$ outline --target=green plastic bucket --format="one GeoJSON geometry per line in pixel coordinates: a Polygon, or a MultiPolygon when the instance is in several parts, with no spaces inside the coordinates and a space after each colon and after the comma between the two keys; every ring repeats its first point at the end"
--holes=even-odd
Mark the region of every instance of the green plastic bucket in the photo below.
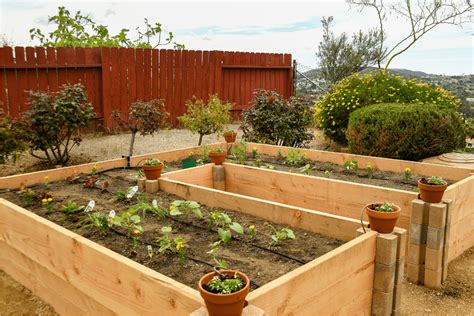
{"type": "Polygon", "coordinates": [[[197,166],[197,162],[196,159],[192,158],[186,158],[181,161],[181,168],[183,169],[195,167],[197,166]]]}

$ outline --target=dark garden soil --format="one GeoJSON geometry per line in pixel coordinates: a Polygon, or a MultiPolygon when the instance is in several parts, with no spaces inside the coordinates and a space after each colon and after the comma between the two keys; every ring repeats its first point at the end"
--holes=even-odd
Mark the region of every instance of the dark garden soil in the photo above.
{"type": "MultiPolygon", "coordinates": [[[[72,184],[69,180],[50,183],[44,183],[31,188],[37,194],[50,193],[53,199],[53,212],[49,214],[37,197],[29,207],[17,192],[0,193],[0,197],[4,198],[85,237],[193,288],[197,288],[197,282],[202,275],[210,271],[215,264],[207,252],[210,244],[218,240],[217,229],[208,225],[207,218],[210,213],[217,210],[227,214],[246,229],[251,225],[255,225],[256,235],[255,239],[247,234],[241,235],[233,233],[236,238],[224,247],[220,247],[216,257],[226,260],[231,268],[240,270],[247,274],[252,281],[251,288],[255,289],[342,245],[342,241],[294,228],[296,239],[284,241],[277,247],[270,247],[272,227],[280,231],[283,226],[267,222],[260,218],[228,210],[212,209],[205,206],[200,207],[205,219],[199,219],[191,215],[188,220],[182,216],[175,218],[169,216],[162,219],[152,213],[140,214],[144,231],[141,235],[139,244],[134,248],[130,239],[126,237],[126,229],[116,226],[104,233],[90,224],[87,214],[82,211],[67,216],[59,209],[70,200],[84,206],[91,200],[95,201],[94,211],[108,212],[113,209],[119,215],[137,202],[139,193],[128,201],[116,201],[115,192],[124,191],[135,184],[134,171],[119,169],[98,174],[99,183],[108,182],[107,190],[103,192],[98,186],[93,188],[83,188],[87,176],[82,176],[72,184]],[[161,227],[171,225],[173,229],[170,237],[183,236],[187,242],[185,261],[171,252],[159,254],[157,240],[162,236],[161,227]],[[154,255],[150,257],[147,245],[152,245],[154,255]]],[[[149,200],[156,199],[159,204],[168,209],[171,202],[182,199],[176,196],[159,191],[156,195],[147,195],[149,200]]]]}
{"type": "MultiPolygon", "coordinates": [[[[272,168],[275,170],[308,175],[313,176],[341,180],[351,182],[371,185],[410,191],[417,191],[417,180],[420,176],[412,174],[411,179],[406,181],[403,174],[374,169],[371,177],[369,177],[366,166],[361,166],[356,170],[346,170],[344,166],[327,162],[323,162],[307,160],[301,163],[293,165],[288,164],[285,158],[280,158],[259,154],[254,158],[247,158],[243,164],[245,165],[263,168],[272,168]],[[311,169],[306,168],[305,172],[301,169],[309,164],[311,169]]],[[[226,162],[239,163],[234,155],[229,155],[226,162]]],[[[445,178],[449,185],[455,182],[445,178]]]]}

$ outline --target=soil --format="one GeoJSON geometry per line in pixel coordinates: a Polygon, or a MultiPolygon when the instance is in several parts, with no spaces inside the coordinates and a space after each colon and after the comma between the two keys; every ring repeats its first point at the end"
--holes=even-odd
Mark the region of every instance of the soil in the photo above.
{"type": "MultiPolygon", "coordinates": [[[[359,167],[357,170],[349,171],[343,166],[333,163],[308,160],[294,165],[289,165],[285,159],[259,154],[254,158],[247,158],[243,165],[258,166],[262,168],[268,168],[268,166],[273,166],[273,170],[277,170],[308,175],[312,176],[321,177],[371,185],[410,191],[417,191],[417,179],[422,177],[413,173],[409,181],[404,179],[404,174],[378,170],[373,170],[372,177],[369,177],[367,169],[359,167]],[[304,172],[300,169],[309,164],[312,169],[304,172]],[[259,159],[259,164],[255,163],[259,159]],[[329,175],[324,173],[328,171],[329,175]]],[[[237,163],[234,155],[229,155],[227,161],[237,163]]],[[[449,186],[456,181],[445,179],[449,186]]]]}
{"type": "Polygon", "coordinates": [[[212,209],[205,206],[200,207],[205,219],[200,219],[191,215],[188,219],[183,215],[176,218],[169,216],[162,218],[152,214],[140,214],[144,231],[137,246],[133,247],[125,228],[117,227],[104,233],[90,224],[86,213],[82,211],[68,215],[60,211],[60,207],[70,200],[84,206],[91,200],[96,201],[94,210],[109,212],[112,208],[117,212],[117,216],[146,196],[149,201],[156,199],[163,208],[169,209],[170,203],[181,198],[164,192],[159,192],[153,196],[145,193],[137,194],[131,200],[117,201],[114,192],[125,191],[136,183],[133,170],[118,169],[97,175],[99,181],[106,181],[110,184],[105,192],[98,188],[82,188],[88,177],[84,175],[74,183],[63,181],[38,185],[33,189],[38,196],[31,205],[21,198],[17,191],[1,194],[0,196],[64,227],[191,287],[196,288],[200,277],[211,270],[215,264],[208,254],[210,244],[218,240],[217,228],[209,226],[207,219],[209,214],[215,211],[224,212],[246,229],[251,225],[255,226],[256,236],[233,234],[236,238],[218,250],[217,257],[228,262],[229,267],[245,272],[252,281],[251,290],[263,285],[342,245],[342,241],[294,228],[295,240],[287,240],[275,247],[269,246],[274,230],[280,230],[284,227],[253,216],[228,210],[212,209]],[[173,239],[179,235],[188,241],[186,248],[186,260],[171,252],[159,254],[157,241],[162,235],[160,228],[171,225],[173,230],[170,236],[173,239]],[[41,205],[41,198],[47,195],[53,198],[54,211],[49,214],[45,207],[41,205]],[[154,256],[149,256],[146,245],[153,245],[154,256]]]}

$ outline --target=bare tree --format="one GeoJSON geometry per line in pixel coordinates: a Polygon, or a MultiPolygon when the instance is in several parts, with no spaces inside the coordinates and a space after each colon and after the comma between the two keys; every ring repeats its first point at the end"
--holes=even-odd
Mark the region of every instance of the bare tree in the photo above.
{"type": "Polygon", "coordinates": [[[361,10],[365,8],[371,8],[375,10],[377,14],[381,39],[380,52],[384,51],[383,44],[386,39],[384,36],[384,21],[386,21],[387,12],[392,13],[408,21],[410,26],[410,33],[401,39],[392,47],[381,54],[378,63],[380,70],[382,61],[387,60],[385,64],[384,71],[386,71],[394,58],[402,54],[415,44],[421,38],[437,26],[445,24],[461,26],[466,23],[472,22],[474,9],[471,0],[418,0],[414,3],[410,0],[404,0],[396,4],[385,6],[382,0],[347,0],[348,3],[358,6],[361,10]]]}

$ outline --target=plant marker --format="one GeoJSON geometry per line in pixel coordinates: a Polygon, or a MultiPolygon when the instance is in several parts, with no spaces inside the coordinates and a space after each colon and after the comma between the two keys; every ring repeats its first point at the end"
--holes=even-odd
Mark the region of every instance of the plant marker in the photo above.
{"type": "Polygon", "coordinates": [[[92,211],[95,206],[95,202],[94,200],[90,200],[85,209],[84,212],[88,213],[88,212],[92,211]]]}
{"type": "Polygon", "coordinates": [[[127,194],[127,199],[131,199],[136,193],[138,190],[138,186],[132,186],[134,187],[130,187],[127,194]]]}

